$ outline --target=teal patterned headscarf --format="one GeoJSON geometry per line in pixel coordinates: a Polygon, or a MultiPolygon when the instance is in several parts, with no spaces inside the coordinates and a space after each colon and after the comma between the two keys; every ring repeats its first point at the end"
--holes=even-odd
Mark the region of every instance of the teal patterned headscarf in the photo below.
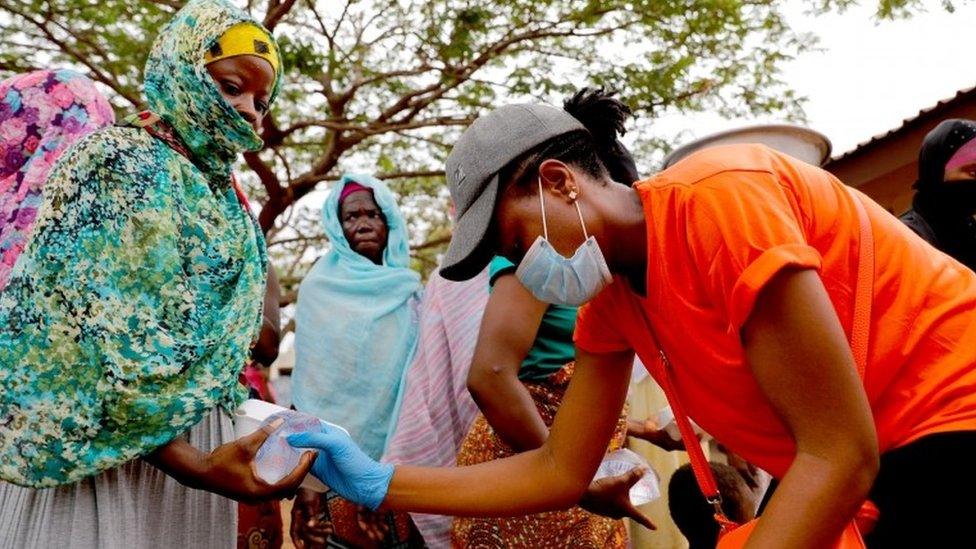
{"type": "MultiPolygon", "coordinates": [[[[242,22],[254,22],[246,13],[220,0],[193,0],[186,5],[166,26],[154,44],[146,64],[144,88],[150,109],[173,127],[196,161],[202,164],[202,169],[221,179],[228,177],[231,164],[238,153],[261,149],[262,141],[248,122],[243,118],[224,100],[202,61],[205,53],[228,28],[242,22]]],[[[279,70],[271,96],[271,102],[277,96],[282,78],[279,70]]]]}
{"type": "Polygon", "coordinates": [[[223,100],[202,63],[205,50],[228,28],[249,18],[241,11],[220,0],[192,0],[164,28],[153,49],[146,67],[146,94],[150,104],[177,135],[188,155],[139,127],[113,127],[96,132],[66,151],[49,177],[33,237],[14,268],[8,287],[0,296],[0,479],[27,486],[44,487],[74,482],[152,451],[191,427],[216,405],[230,411],[245,397],[237,378],[258,329],[265,277],[265,249],[260,230],[235,193],[228,176],[235,153],[260,147],[260,140],[242,118],[223,100]]]}

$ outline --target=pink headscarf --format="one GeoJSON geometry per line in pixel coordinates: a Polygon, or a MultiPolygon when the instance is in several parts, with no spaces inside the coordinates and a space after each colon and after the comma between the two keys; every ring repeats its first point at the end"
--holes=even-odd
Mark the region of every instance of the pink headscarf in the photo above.
{"type": "Polygon", "coordinates": [[[86,76],[69,70],[42,70],[15,76],[0,82],[0,291],[5,288],[15,262],[27,244],[33,225],[43,201],[42,190],[48,174],[64,151],[89,133],[114,123],[114,114],[110,105],[86,76]]]}
{"type": "Polygon", "coordinates": [[[373,190],[354,181],[349,181],[351,182],[347,182],[340,193],[339,200],[340,207],[345,200],[348,196],[356,192],[363,191],[369,191],[371,194],[373,190]]]}
{"type": "Polygon", "coordinates": [[[973,138],[961,147],[953,155],[946,164],[945,169],[949,170],[972,164],[976,161],[976,138],[973,138]]]}

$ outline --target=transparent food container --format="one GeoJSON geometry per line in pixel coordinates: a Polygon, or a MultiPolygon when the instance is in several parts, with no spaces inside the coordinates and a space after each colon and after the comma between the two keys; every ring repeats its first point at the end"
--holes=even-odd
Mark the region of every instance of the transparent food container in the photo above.
{"type": "MultiPolygon", "coordinates": [[[[298,466],[302,453],[309,450],[294,448],[287,441],[288,435],[319,429],[322,424],[349,433],[344,428],[313,416],[255,399],[246,400],[235,412],[233,419],[235,436],[239,438],[253,433],[262,427],[280,418],[285,421],[267,439],[255,455],[254,462],[257,476],[270,484],[275,484],[284,478],[298,466]]],[[[300,487],[319,492],[325,492],[328,488],[312,475],[307,475],[300,487]]]]}

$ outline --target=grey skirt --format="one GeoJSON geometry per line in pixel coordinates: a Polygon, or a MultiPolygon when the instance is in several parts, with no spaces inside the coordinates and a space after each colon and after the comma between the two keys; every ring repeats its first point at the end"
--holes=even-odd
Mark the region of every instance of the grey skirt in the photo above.
{"type": "MultiPolygon", "coordinates": [[[[136,460],[74,484],[48,489],[29,489],[0,481],[0,548],[68,548],[72,549],[159,548],[195,549],[200,548],[231,548],[236,546],[237,503],[206,491],[189,489],[142,460],[136,460]]],[[[192,445],[206,452],[234,438],[230,417],[217,407],[185,435],[192,445]]]]}

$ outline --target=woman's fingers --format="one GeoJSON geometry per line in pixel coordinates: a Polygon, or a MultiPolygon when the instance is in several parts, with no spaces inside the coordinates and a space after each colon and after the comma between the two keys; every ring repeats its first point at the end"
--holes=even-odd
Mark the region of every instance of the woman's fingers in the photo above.
{"type": "Polygon", "coordinates": [[[385,522],[383,513],[375,513],[364,507],[360,506],[357,512],[357,521],[361,530],[366,533],[368,538],[374,542],[381,543],[385,538],[389,529],[385,522]]]}
{"type": "Polygon", "coordinates": [[[647,516],[634,506],[631,503],[626,510],[626,517],[636,522],[642,526],[650,530],[656,530],[656,526],[647,516]]]}
{"type": "Polygon", "coordinates": [[[284,423],[284,418],[278,418],[268,424],[263,426],[255,432],[240,438],[237,442],[239,446],[243,448],[253,456],[267,439],[272,434],[284,423]]]}
{"type": "Polygon", "coordinates": [[[325,524],[313,518],[306,523],[305,536],[307,540],[316,546],[325,546],[328,542],[328,538],[331,534],[332,530],[329,524],[325,524]]]}
{"type": "Polygon", "coordinates": [[[304,514],[301,509],[302,504],[300,499],[296,499],[292,512],[291,522],[289,532],[294,546],[298,549],[305,549],[305,543],[303,538],[301,525],[304,520],[304,514]]]}
{"type": "Polygon", "coordinates": [[[627,472],[622,480],[626,485],[629,489],[631,487],[644,477],[648,470],[645,466],[640,466],[632,469],[627,472]]]}
{"type": "Polygon", "coordinates": [[[320,520],[321,495],[302,488],[295,501],[292,514],[292,521],[290,531],[292,540],[296,548],[303,549],[308,546],[323,546],[327,544],[328,536],[332,533],[329,521],[320,520]]]}

